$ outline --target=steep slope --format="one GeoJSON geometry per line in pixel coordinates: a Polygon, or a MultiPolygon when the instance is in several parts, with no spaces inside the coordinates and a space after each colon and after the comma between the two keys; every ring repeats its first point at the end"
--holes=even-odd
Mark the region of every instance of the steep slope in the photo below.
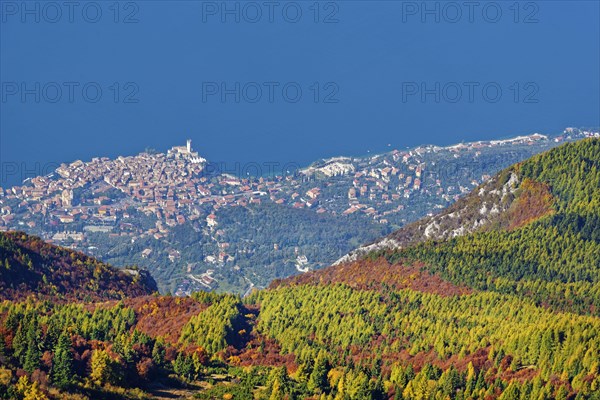
{"type": "Polygon", "coordinates": [[[297,381],[311,380],[322,371],[327,378],[315,386],[332,397],[429,399],[434,398],[501,398],[596,399],[599,392],[600,310],[600,139],[568,144],[510,167],[452,207],[391,235],[379,250],[363,253],[355,260],[273,283],[270,289],[255,293],[247,300],[260,305],[257,331],[280,344],[282,353],[296,355],[297,381]]]}
{"type": "Polygon", "coordinates": [[[0,237],[0,299],[12,299],[23,298],[33,294],[42,297],[85,300],[118,299],[150,294],[157,291],[156,284],[150,275],[145,270],[133,269],[119,270],[81,253],[49,244],[37,237],[20,232],[1,232],[0,237]]]}
{"type": "MultiPolygon", "coordinates": [[[[554,212],[556,195],[562,194],[561,202],[566,202],[568,195],[566,191],[582,190],[581,196],[585,196],[594,184],[594,176],[587,176],[577,188],[572,187],[567,189],[552,186],[553,182],[576,178],[572,176],[576,171],[563,171],[564,165],[579,168],[578,159],[574,160],[568,155],[573,148],[569,145],[565,145],[557,152],[548,152],[512,166],[502,171],[447,208],[436,214],[423,218],[396,231],[384,238],[359,248],[338,260],[335,264],[355,260],[372,251],[403,248],[430,240],[445,240],[475,232],[504,229],[512,230],[554,212]],[[548,164],[545,160],[550,154],[556,156],[560,165],[552,165],[550,169],[542,173],[536,165],[541,162],[548,164]]],[[[588,156],[581,155],[584,170],[596,171],[598,161],[595,153],[588,156]]],[[[576,149],[589,148],[592,153],[597,146],[598,139],[581,140],[576,149]]]]}
{"type": "Polygon", "coordinates": [[[437,214],[429,216],[407,225],[384,238],[359,248],[338,260],[335,264],[356,260],[372,251],[407,247],[411,245],[429,240],[443,240],[470,233],[506,219],[506,215],[515,200],[515,194],[518,190],[521,183],[517,175],[509,169],[487,181],[449,207],[437,214]]]}
{"type": "MultiPolygon", "coordinates": [[[[365,257],[373,260],[383,256],[390,265],[422,265],[427,272],[457,285],[466,285],[475,289],[509,293],[532,298],[540,304],[580,313],[598,314],[600,310],[600,161],[600,139],[587,139],[576,143],[564,145],[506,169],[459,201],[439,214],[422,219],[395,232],[382,240],[359,249],[336,263],[339,267],[353,261],[359,269],[365,257]]],[[[322,276],[332,275],[330,270],[322,276]]]]}

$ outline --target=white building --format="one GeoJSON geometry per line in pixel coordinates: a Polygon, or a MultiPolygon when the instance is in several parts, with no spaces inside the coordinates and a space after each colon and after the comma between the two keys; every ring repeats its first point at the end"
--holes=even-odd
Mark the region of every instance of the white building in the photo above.
{"type": "Polygon", "coordinates": [[[175,146],[168,150],[167,155],[168,156],[176,158],[180,158],[185,159],[193,163],[205,163],[207,159],[200,157],[198,153],[193,151],[191,145],[191,139],[186,140],[186,146],[175,146]]]}

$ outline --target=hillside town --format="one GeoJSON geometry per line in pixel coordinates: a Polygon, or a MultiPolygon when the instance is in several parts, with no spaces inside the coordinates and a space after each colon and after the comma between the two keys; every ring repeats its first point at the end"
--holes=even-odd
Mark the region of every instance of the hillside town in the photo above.
{"type": "MultiPolygon", "coordinates": [[[[301,170],[269,177],[239,176],[207,170],[208,161],[191,148],[191,139],[183,146],[175,146],[165,153],[144,152],[134,156],[123,156],[113,159],[98,157],[86,162],[80,160],[59,166],[54,173],[29,179],[19,186],[0,188],[0,230],[18,229],[39,235],[45,239],[80,250],[90,252],[97,244],[91,239],[102,235],[112,238],[126,238],[134,243],[146,238],[167,243],[169,234],[179,226],[190,224],[198,231],[203,231],[213,239],[215,251],[197,261],[204,266],[197,275],[191,274],[195,264],[186,262],[183,267],[191,280],[208,289],[215,282],[214,267],[230,262],[234,268],[236,255],[228,253],[227,231],[229,227],[220,221],[220,210],[230,207],[248,207],[270,203],[293,209],[306,209],[318,214],[341,216],[360,215],[376,223],[396,227],[419,217],[418,205],[443,208],[490,177],[486,164],[502,167],[575,137],[598,136],[598,132],[584,131],[568,128],[562,135],[551,138],[537,134],[502,140],[472,142],[443,147],[429,145],[367,157],[339,157],[321,161],[301,170]]],[[[170,263],[179,263],[181,249],[166,243],[163,250],[170,263]]],[[[302,252],[296,251],[295,262],[297,271],[310,271],[311,263],[302,252]]],[[[139,259],[149,260],[155,256],[156,249],[140,248],[139,259]]]]}

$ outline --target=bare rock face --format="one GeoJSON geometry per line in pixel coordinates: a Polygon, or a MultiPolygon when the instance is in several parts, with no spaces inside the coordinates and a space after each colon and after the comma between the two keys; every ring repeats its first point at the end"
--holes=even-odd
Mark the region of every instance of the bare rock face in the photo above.
{"type": "Polygon", "coordinates": [[[361,247],[344,256],[335,262],[334,265],[357,260],[369,252],[388,249],[398,249],[429,240],[445,240],[495,226],[505,226],[509,211],[518,195],[521,183],[519,178],[513,167],[502,172],[480,186],[448,208],[435,215],[427,217],[410,224],[375,242],[361,247]]]}

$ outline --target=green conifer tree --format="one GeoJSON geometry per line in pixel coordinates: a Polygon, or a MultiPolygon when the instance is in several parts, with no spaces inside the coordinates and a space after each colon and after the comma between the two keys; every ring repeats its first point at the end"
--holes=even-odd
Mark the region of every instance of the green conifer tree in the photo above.
{"type": "Polygon", "coordinates": [[[327,361],[326,357],[324,353],[320,352],[315,361],[314,366],[309,378],[307,385],[309,390],[313,393],[321,393],[327,390],[327,361]]]}
{"type": "Polygon", "coordinates": [[[52,382],[60,388],[68,388],[73,382],[73,357],[71,351],[71,345],[70,334],[63,330],[54,349],[54,355],[51,373],[52,382]]]}

